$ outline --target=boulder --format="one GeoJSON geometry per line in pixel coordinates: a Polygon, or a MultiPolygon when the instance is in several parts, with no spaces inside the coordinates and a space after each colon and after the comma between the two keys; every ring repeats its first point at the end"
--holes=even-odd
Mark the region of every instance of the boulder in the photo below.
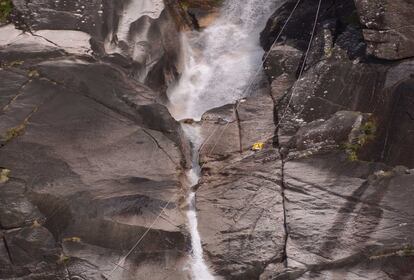
{"type": "Polygon", "coordinates": [[[355,0],[361,22],[364,26],[364,37],[368,45],[368,54],[372,55],[380,59],[395,60],[413,57],[414,32],[411,27],[414,23],[411,12],[414,8],[414,3],[402,0],[377,0],[373,1],[359,0],[355,0]]]}
{"type": "Polygon", "coordinates": [[[11,178],[0,187],[1,196],[0,223],[2,229],[11,229],[5,233],[6,244],[13,263],[2,268],[0,277],[21,277],[25,279],[56,279],[53,275],[64,278],[68,270],[71,275],[92,279],[101,279],[102,275],[107,276],[135,245],[135,249],[120,264],[127,269],[116,269],[112,274],[120,279],[136,279],[137,275],[145,275],[154,279],[163,279],[168,275],[172,279],[183,279],[187,273],[179,268],[184,267],[187,258],[188,242],[184,216],[180,208],[180,176],[184,159],[182,155],[179,125],[162,105],[157,103],[157,94],[148,87],[129,78],[124,71],[113,65],[92,60],[62,56],[52,59],[34,55],[23,62],[6,64],[0,73],[3,77],[0,82],[3,108],[0,125],[0,131],[3,139],[0,166],[11,170],[11,178]],[[20,248],[22,242],[29,247],[20,248]]]}
{"type": "Polygon", "coordinates": [[[180,40],[178,32],[180,28],[188,23],[188,19],[175,6],[160,0],[155,1],[145,0],[138,2],[124,0],[120,1],[106,1],[96,0],[85,3],[80,1],[74,1],[70,3],[47,0],[32,1],[26,0],[13,0],[14,8],[13,24],[28,33],[18,32],[15,36],[13,44],[20,44],[23,40],[26,45],[31,45],[35,41],[39,41],[41,49],[44,44],[50,49],[63,49],[68,52],[84,55],[113,58],[112,57],[120,54],[127,62],[126,68],[135,79],[145,83],[157,90],[164,92],[167,86],[176,79],[180,70],[180,40]]]}

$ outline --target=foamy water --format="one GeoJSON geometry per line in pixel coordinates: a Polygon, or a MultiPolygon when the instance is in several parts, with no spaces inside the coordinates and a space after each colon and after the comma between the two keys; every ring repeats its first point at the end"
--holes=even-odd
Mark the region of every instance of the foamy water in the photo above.
{"type": "MultiPolygon", "coordinates": [[[[259,44],[259,35],[271,13],[276,7],[276,0],[227,0],[222,8],[219,18],[210,26],[200,33],[194,32],[183,35],[182,41],[184,48],[185,68],[179,81],[176,86],[169,88],[168,93],[169,101],[168,108],[176,120],[187,119],[201,120],[202,114],[210,109],[234,102],[239,99],[248,95],[247,89],[253,77],[261,67],[263,51],[259,44]]],[[[196,194],[190,188],[199,182],[200,168],[198,161],[199,148],[203,139],[200,139],[199,127],[195,125],[182,124],[183,130],[192,144],[192,168],[186,172],[187,186],[190,190],[187,200],[189,207],[187,213],[188,223],[192,244],[191,260],[190,264],[193,280],[213,280],[214,276],[209,270],[204,258],[201,238],[198,229],[198,224],[196,208],[196,194]]]]}
{"type": "Polygon", "coordinates": [[[275,6],[275,0],[227,0],[224,5],[219,17],[213,24],[200,33],[184,34],[183,43],[184,47],[185,67],[181,79],[175,87],[170,88],[168,94],[170,102],[169,107],[172,114],[176,119],[192,118],[199,121],[203,113],[210,109],[234,102],[248,94],[246,90],[249,82],[254,74],[259,69],[264,52],[259,43],[259,35],[275,6]]]}
{"type": "Polygon", "coordinates": [[[190,232],[192,248],[190,266],[193,279],[198,280],[214,280],[213,276],[210,272],[204,260],[201,239],[198,229],[198,223],[195,202],[195,192],[191,191],[191,188],[198,183],[200,176],[200,169],[198,156],[198,152],[201,142],[199,127],[187,124],[182,124],[183,131],[192,144],[192,168],[186,171],[186,187],[190,189],[189,195],[187,198],[188,210],[186,214],[188,221],[188,227],[190,232]]]}

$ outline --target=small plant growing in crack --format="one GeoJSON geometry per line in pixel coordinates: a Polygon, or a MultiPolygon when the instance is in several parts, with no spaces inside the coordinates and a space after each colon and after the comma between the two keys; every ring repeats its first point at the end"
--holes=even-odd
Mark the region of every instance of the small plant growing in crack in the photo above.
{"type": "Polygon", "coordinates": [[[73,237],[64,238],[63,241],[68,242],[79,243],[81,242],[81,238],[79,237],[75,237],[77,236],[73,237]]]}
{"type": "Polygon", "coordinates": [[[414,256],[414,248],[410,245],[406,245],[408,246],[405,246],[403,250],[402,250],[400,255],[406,257],[414,256]]]}
{"type": "Polygon", "coordinates": [[[5,63],[4,66],[9,67],[16,67],[21,65],[25,62],[21,60],[15,60],[8,63],[5,63]]]}
{"type": "Polygon", "coordinates": [[[66,264],[70,259],[71,258],[63,253],[62,252],[59,256],[57,262],[56,260],[57,264],[66,264]]]}
{"type": "Polygon", "coordinates": [[[25,124],[21,124],[17,126],[12,128],[8,129],[4,138],[5,142],[8,142],[15,138],[20,136],[23,135],[25,128],[25,124]]]}
{"type": "Polygon", "coordinates": [[[37,78],[41,75],[39,73],[36,69],[32,69],[34,70],[30,70],[28,73],[28,76],[31,78],[37,78]]]}
{"type": "Polygon", "coordinates": [[[0,183],[4,183],[8,181],[9,180],[9,176],[11,171],[9,169],[3,168],[2,168],[0,172],[0,183]]]}
{"type": "Polygon", "coordinates": [[[0,0],[0,23],[2,22],[6,22],[13,8],[12,1],[10,0],[0,0]]]}
{"type": "Polygon", "coordinates": [[[358,155],[358,154],[362,147],[371,141],[375,139],[377,128],[376,122],[373,120],[368,120],[368,121],[361,125],[358,132],[358,136],[353,139],[349,142],[345,143],[340,147],[345,150],[348,155],[348,160],[352,161],[356,161],[359,160],[358,155]]]}

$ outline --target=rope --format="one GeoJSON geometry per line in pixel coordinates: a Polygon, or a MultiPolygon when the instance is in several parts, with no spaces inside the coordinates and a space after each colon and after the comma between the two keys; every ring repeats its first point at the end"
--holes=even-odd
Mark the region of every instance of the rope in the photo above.
{"type": "MultiPolygon", "coordinates": [[[[262,62],[255,73],[252,78],[249,82],[248,87],[243,91],[243,95],[249,91],[255,80],[257,76],[263,68],[265,62],[269,55],[271,50],[280,38],[288,23],[291,19],[295,11],[302,0],[298,0],[280,31],[273,42],[269,50],[265,55],[262,62]]],[[[174,196],[172,196],[165,206],[164,206],[159,214],[148,228],[124,257],[121,258],[111,271],[108,276],[111,277],[118,267],[122,267],[122,264],[130,254],[134,251],[149,232],[153,228],[155,224],[172,201],[174,196]]],[[[322,0],[320,0],[319,3],[317,14],[310,41],[300,73],[299,78],[304,70],[305,65],[311,46],[316,28],[317,19],[318,19],[322,0]]],[[[211,155],[216,147],[219,141],[230,124],[228,120],[225,126],[210,151],[207,155],[211,155]]],[[[234,114],[239,106],[241,102],[237,102],[236,106],[234,108],[234,114]]],[[[217,129],[207,138],[209,139],[216,133],[217,129]]],[[[204,144],[200,147],[204,147],[205,142],[204,144]]],[[[205,165],[203,164],[200,168],[201,168],[205,165]]]]}
{"type": "MultiPolygon", "coordinates": [[[[273,42],[271,46],[264,56],[262,62],[253,76],[249,81],[248,87],[243,91],[243,95],[250,90],[251,86],[253,85],[254,81],[263,68],[264,64],[269,56],[272,49],[277,42],[280,38],[287,25],[291,19],[294,13],[301,2],[303,0],[298,0],[292,10],[281,29],[273,42]]],[[[213,147],[207,155],[208,156],[210,156],[213,152],[224,133],[230,125],[230,121],[227,121],[227,122],[222,131],[220,135],[216,140],[213,146],[213,147]]],[[[234,111],[235,113],[240,105],[240,102],[237,102],[236,106],[234,107],[234,111]]],[[[200,166],[200,168],[204,167],[205,162],[204,164],[200,166]]],[[[213,136],[211,135],[206,139],[209,139],[213,136]]],[[[313,40],[313,35],[312,38],[313,40]]],[[[203,145],[204,147],[204,142],[203,145]]]]}
{"type": "Polygon", "coordinates": [[[122,264],[126,259],[137,247],[149,232],[154,226],[155,224],[161,216],[172,201],[175,196],[172,196],[168,201],[167,203],[162,209],[158,215],[154,220],[152,223],[142,235],[134,245],[128,252],[125,256],[121,258],[108,275],[109,279],[112,275],[117,269],[119,267],[123,268],[122,264]]]}
{"type": "Polygon", "coordinates": [[[199,149],[199,152],[201,152],[205,146],[206,144],[210,139],[217,131],[219,128],[219,126],[217,126],[214,130],[203,142],[199,149]]]}
{"type": "MultiPolygon", "coordinates": [[[[307,59],[311,48],[316,30],[317,23],[319,18],[320,11],[322,0],[319,0],[318,6],[313,26],[313,28],[310,40],[308,46],[305,56],[304,60],[301,67],[298,78],[298,82],[300,80],[304,71],[306,64],[307,59]]],[[[286,116],[288,110],[293,98],[293,90],[292,92],[289,99],[289,100],[281,117],[277,125],[276,124],[276,129],[278,128],[286,116]]]]}

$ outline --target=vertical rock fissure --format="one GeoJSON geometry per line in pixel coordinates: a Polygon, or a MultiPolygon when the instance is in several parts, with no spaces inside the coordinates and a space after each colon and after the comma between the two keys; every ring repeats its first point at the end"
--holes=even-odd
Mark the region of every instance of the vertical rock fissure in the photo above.
{"type": "Polygon", "coordinates": [[[287,218],[286,197],[285,192],[286,188],[284,176],[285,176],[284,167],[285,169],[285,163],[288,152],[287,150],[283,148],[280,144],[279,137],[279,130],[281,124],[279,120],[279,107],[278,105],[281,99],[276,99],[272,94],[270,90],[269,93],[270,97],[273,103],[274,110],[273,111],[273,120],[275,127],[274,135],[273,140],[273,147],[277,148],[280,156],[281,164],[281,178],[280,182],[282,201],[283,217],[284,239],[283,247],[282,258],[281,262],[283,262],[284,266],[287,267],[287,245],[289,234],[287,218]]]}
{"type": "Polygon", "coordinates": [[[289,233],[287,220],[286,197],[285,192],[286,188],[284,178],[284,174],[285,156],[281,153],[281,194],[282,198],[283,216],[284,229],[285,233],[284,240],[283,251],[282,260],[285,267],[287,267],[287,244],[289,236],[289,233]]]}
{"type": "Polygon", "coordinates": [[[10,250],[6,239],[4,235],[3,238],[2,236],[3,241],[8,257],[9,258],[12,265],[14,265],[10,250]]]}
{"type": "Polygon", "coordinates": [[[239,144],[239,148],[241,154],[243,152],[242,137],[242,130],[241,125],[240,118],[238,110],[238,106],[239,102],[237,101],[235,105],[235,106],[234,110],[237,123],[238,128],[239,144]]]}
{"type": "Polygon", "coordinates": [[[179,166],[181,165],[176,162],[175,162],[171,155],[164,149],[153,135],[145,129],[142,129],[143,132],[152,140],[156,147],[162,151],[169,159],[174,165],[179,166]]]}

